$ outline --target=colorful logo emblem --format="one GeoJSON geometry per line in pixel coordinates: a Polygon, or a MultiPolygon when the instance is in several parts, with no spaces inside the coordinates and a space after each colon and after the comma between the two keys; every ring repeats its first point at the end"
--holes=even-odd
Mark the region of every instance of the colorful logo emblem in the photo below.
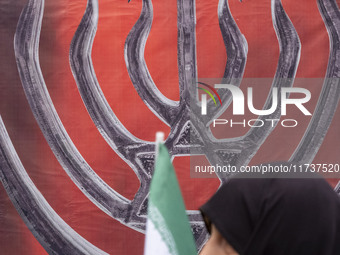
{"type": "Polygon", "coordinates": [[[222,102],[220,97],[216,89],[213,87],[205,83],[201,82],[196,82],[199,84],[204,86],[209,89],[207,89],[197,86],[199,87],[197,88],[205,92],[206,94],[203,94],[202,93],[201,103],[202,115],[206,115],[207,111],[207,100],[206,93],[207,94],[210,96],[213,101],[216,107],[217,105],[217,103],[215,97],[216,96],[218,99],[222,107],[222,102]],[[208,91],[211,90],[212,92],[208,91]],[[215,94],[215,96],[214,95],[212,94],[215,94]]]}

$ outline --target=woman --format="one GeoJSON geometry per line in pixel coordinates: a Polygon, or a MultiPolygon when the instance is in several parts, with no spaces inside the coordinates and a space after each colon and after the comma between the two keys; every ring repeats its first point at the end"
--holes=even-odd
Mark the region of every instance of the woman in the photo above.
{"type": "Polygon", "coordinates": [[[324,179],[316,178],[303,179],[299,178],[256,178],[252,179],[232,178],[220,188],[217,192],[206,204],[200,208],[211,236],[201,251],[201,255],[237,254],[244,255],[340,255],[340,201],[338,196],[324,179]]]}

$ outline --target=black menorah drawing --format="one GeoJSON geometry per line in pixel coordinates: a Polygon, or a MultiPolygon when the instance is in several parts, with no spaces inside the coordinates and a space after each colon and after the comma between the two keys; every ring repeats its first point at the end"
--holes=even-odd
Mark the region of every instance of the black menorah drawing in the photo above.
{"type": "MultiPolygon", "coordinates": [[[[17,65],[25,94],[35,118],[52,151],[65,171],[81,191],[98,207],[105,213],[128,227],[140,232],[145,232],[148,192],[153,170],[155,144],[135,137],[124,127],[108,104],[97,80],[91,57],[92,44],[96,34],[98,18],[98,0],[88,0],[85,13],[72,41],[69,54],[70,66],[85,106],[98,130],[110,146],[132,169],[140,181],[140,187],[131,201],[115,191],[94,172],[73,143],[61,121],[50,97],[40,67],[38,54],[40,33],[44,9],[44,0],[29,0],[19,19],[15,35],[14,46],[17,65]]],[[[251,128],[244,136],[231,139],[217,139],[212,135],[209,125],[214,118],[222,114],[231,103],[231,93],[222,89],[218,90],[224,107],[215,108],[212,101],[208,102],[208,115],[197,114],[200,110],[196,83],[198,74],[196,65],[195,0],[177,0],[178,54],[178,65],[180,100],[174,101],[167,98],[158,90],[151,77],[144,58],[144,48],[151,28],[153,17],[152,0],[143,0],[143,6],[139,19],[132,28],[126,40],[124,53],[127,69],[132,82],[139,95],[152,112],[170,127],[171,131],[165,142],[172,157],[187,155],[205,155],[211,164],[232,165],[239,166],[248,164],[275,127],[266,123],[261,129],[251,128]]],[[[48,253],[55,254],[107,254],[83,238],[64,222],[50,206],[31,180],[20,161],[8,135],[4,124],[0,117],[0,178],[12,202],[27,226],[48,253]]],[[[317,153],[326,134],[335,113],[340,95],[340,12],[335,0],[316,0],[330,38],[330,53],[327,71],[320,96],[311,121],[290,161],[310,163],[317,153]]],[[[274,79],[271,88],[292,87],[299,62],[301,46],[298,34],[279,0],[271,0],[272,19],[280,48],[280,54],[274,79]]],[[[233,18],[228,5],[228,0],[220,0],[218,7],[218,18],[227,54],[226,66],[223,78],[224,83],[240,86],[247,60],[247,42],[233,18]]],[[[187,211],[198,249],[204,244],[207,237],[199,211],[187,211]]],[[[273,120],[280,118],[280,107],[270,116],[273,120]]],[[[271,97],[267,97],[265,108],[271,106],[271,97]]],[[[222,182],[229,177],[219,173],[219,178],[222,182]]],[[[335,191],[340,192],[340,184],[335,191]]]]}

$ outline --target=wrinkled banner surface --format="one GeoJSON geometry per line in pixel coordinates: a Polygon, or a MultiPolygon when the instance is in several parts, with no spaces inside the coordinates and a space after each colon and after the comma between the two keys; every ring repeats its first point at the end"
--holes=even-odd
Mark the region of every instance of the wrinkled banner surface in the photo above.
{"type": "MultiPolygon", "coordinates": [[[[167,137],[166,144],[172,155],[198,248],[206,238],[203,224],[197,210],[217,189],[221,181],[229,177],[222,175],[212,178],[191,175],[189,154],[206,154],[199,157],[199,162],[217,164],[253,165],[276,161],[338,165],[340,161],[340,119],[338,102],[340,94],[340,13],[337,0],[300,0],[219,1],[187,0],[167,1],[135,0],[129,1],[107,0],[100,1],[0,0],[0,7],[0,179],[0,254],[143,254],[148,189],[153,169],[155,131],[164,131],[167,137]],[[223,107],[213,108],[213,100],[208,101],[208,116],[196,119],[190,118],[193,111],[201,112],[197,82],[215,84],[221,80],[240,87],[246,95],[247,87],[253,86],[257,94],[254,98],[256,109],[270,105],[270,101],[266,102],[271,87],[303,87],[311,91],[311,98],[305,106],[313,116],[294,115],[300,125],[290,129],[281,124],[260,132],[252,129],[256,121],[244,127],[221,126],[214,131],[212,117],[230,121],[233,117],[230,93],[218,91],[223,107]],[[255,78],[252,83],[241,83],[255,78]]],[[[333,176],[328,181],[337,190],[338,179],[333,176]]],[[[247,121],[256,117],[249,115],[247,121]]]]}

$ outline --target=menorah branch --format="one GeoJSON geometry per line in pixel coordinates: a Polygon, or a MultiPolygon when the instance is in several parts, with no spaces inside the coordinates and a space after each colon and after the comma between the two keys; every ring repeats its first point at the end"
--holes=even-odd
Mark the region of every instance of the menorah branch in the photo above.
{"type": "Polygon", "coordinates": [[[153,17],[153,9],[151,0],[143,0],[143,4],[142,11],[138,20],[131,30],[125,42],[125,60],[127,69],[132,82],[139,95],[146,105],[164,122],[169,125],[173,122],[177,115],[179,110],[179,102],[174,101],[167,98],[161,93],[154,83],[148,70],[144,57],[145,45],[151,28],[153,17]]]}
{"type": "Polygon", "coordinates": [[[146,143],[151,144],[151,142],[146,142],[139,139],[132,135],[122,124],[113,112],[102,91],[98,82],[92,62],[91,54],[98,23],[98,0],[89,0],[86,9],[85,13],[81,21],[73,38],[70,48],[70,66],[78,87],[82,99],[93,121],[101,134],[113,150],[125,157],[127,156],[124,149],[128,145],[144,144],[146,143]]]}
{"type": "MultiPolygon", "coordinates": [[[[282,87],[292,87],[299,61],[301,45],[298,35],[293,25],[284,10],[280,0],[271,0],[273,25],[278,38],[280,48],[280,52],[278,64],[274,80],[270,89],[277,88],[279,92],[282,87]]],[[[229,139],[219,140],[212,138],[214,143],[224,147],[223,149],[214,149],[215,154],[208,158],[211,164],[233,165],[238,167],[243,165],[247,165],[266,139],[274,129],[276,125],[267,122],[260,128],[252,128],[242,137],[229,139]]],[[[279,119],[281,116],[281,107],[279,106],[273,113],[267,116],[262,116],[257,119],[262,120],[265,118],[274,119],[279,119]]],[[[270,92],[263,108],[268,109],[272,104],[271,92],[270,92]]],[[[226,177],[225,175],[220,175],[220,180],[226,177]]]]}
{"type": "Polygon", "coordinates": [[[326,135],[336,111],[339,102],[340,94],[340,16],[340,11],[335,0],[318,0],[319,10],[326,26],[330,41],[330,53],[328,65],[323,87],[315,110],[311,121],[304,135],[297,148],[289,160],[293,162],[311,163],[316,155],[326,135]]]}
{"type": "MultiPolygon", "coordinates": [[[[240,86],[245,69],[247,58],[248,51],[248,47],[246,39],[238,27],[230,11],[228,4],[228,0],[219,0],[218,11],[218,16],[220,28],[225,46],[227,55],[227,62],[225,68],[224,74],[221,83],[226,84],[231,84],[236,86],[240,86]]],[[[208,125],[210,124],[212,120],[216,118],[224,112],[229,106],[232,101],[232,96],[229,90],[222,89],[218,89],[218,94],[220,95],[222,103],[222,107],[214,107],[214,104],[211,99],[208,103],[208,112],[206,116],[203,121],[208,125]]]]}
{"type": "MultiPolygon", "coordinates": [[[[108,254],[93,245],[83,238],[68,225],[62,219],[53,209],[48,203],[29,177],[17,154],[9,137],[1,117],[0,118],[0,179],[6,191],[14,206],[29,229],[35,237],[49,254],[81,255],[104,254],[108,254]]],[[[30,10],[27,7],[24,12],[30,10]]]]}
{"type": "Polygon", "coordinates": [[[128,212],[129,201],[111,188],[98,176],[88,164],[76,148],[64,127],[58,115],[50,97],[40,68],[38,52],[39,48],[39,41],[44,5],[44,0],[29,0],[25,10],[20,17],[15,35],[14,46],[18,69],[25,94],[35,118],[52,151],[66,172],[82,192],[97,206],[107,214],[123,222],[128,212]]]}

